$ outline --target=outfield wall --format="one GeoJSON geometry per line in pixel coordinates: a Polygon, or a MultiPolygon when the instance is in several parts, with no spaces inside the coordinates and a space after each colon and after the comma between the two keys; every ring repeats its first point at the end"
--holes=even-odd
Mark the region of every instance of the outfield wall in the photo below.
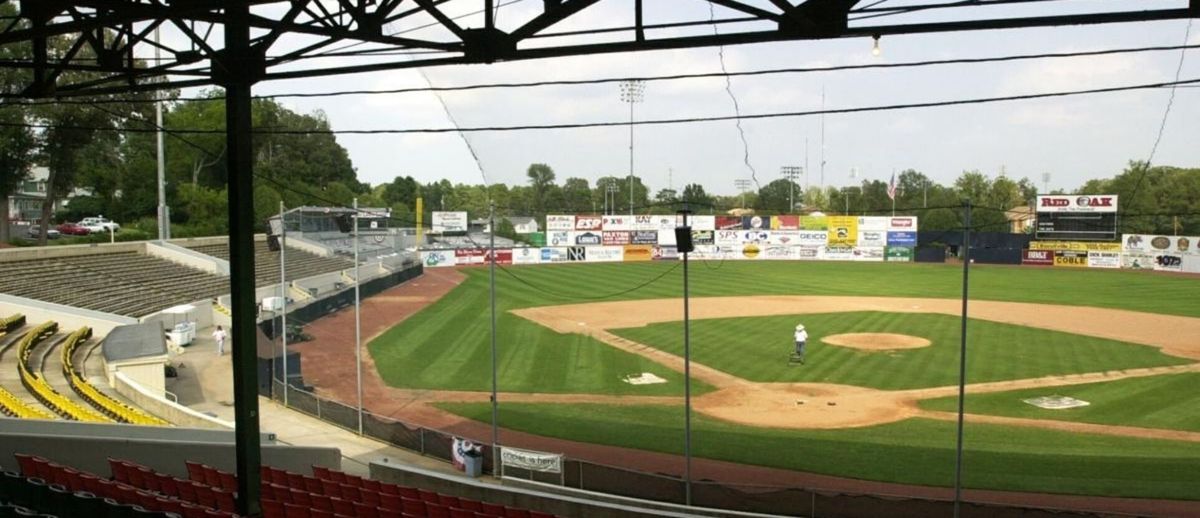
{"type": "Polygon", "coordinates": [[[1141,234],[1123,234],[1120,242],[1033,241],[1028,250],[1023,250],[1022,265],[1078,268],[1133,269],[1188,273],[1200,273],[1200,237],[1141,234]]]}
{"type": "MultiPolygon", "coordinates": [[[[913,216],[881,217],[827,216],[691,216],[688,220],[695,249],[689,257],[708,260],[827,260],[912,262],[917,241],[918,219],[913,216]]],[[[499,265],[580,262],[631,262],[681,259],[676,242],[675,228],[683,223],[682,218],[674,215],[622,216],[547,216],[546,247],[497,248],[495,260],[499,265]]],[[[422,263],[427,267],[439,267],[487,264],[490,260],[489,251],[481,246],[476,248],[429,250],[420,252],[422,263]]]]}

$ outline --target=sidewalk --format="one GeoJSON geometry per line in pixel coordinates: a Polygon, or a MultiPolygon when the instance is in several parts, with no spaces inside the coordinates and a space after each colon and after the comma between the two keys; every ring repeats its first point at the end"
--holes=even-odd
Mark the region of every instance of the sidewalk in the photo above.
{"type": "MultiPolygon", "coordinates": [[[[274,433],[280,443],[293,445],[331,447],[340,448],[343,458],[342,471],[367,476],[370,462],[385,459],[392,463],[409,465],[448,474],[462,474],[446,462],[392,446],[325,422],[298,411],[287,409],[282,404],[263,397],[258,398],[261,432],[274,433]]],[[[196,341],[184,350],[184,354],[171,357],[172,364],[178,365],[179,378],[167,379],[167,390],[178,396],[180,404],[228,421],[234,421],[231,354],[229,343],[224,356],[217,356],[215,343],[211,337],[211,329],[198,330],[196,341]]],[[[497,480],[486,477],[478,480],[499,484],[497,480]]]]}

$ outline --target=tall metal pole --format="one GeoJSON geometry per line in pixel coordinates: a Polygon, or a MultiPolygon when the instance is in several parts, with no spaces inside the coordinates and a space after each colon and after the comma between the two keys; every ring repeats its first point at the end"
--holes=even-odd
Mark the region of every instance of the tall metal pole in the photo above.
{"type": "Polygon", "coordinates": [[[961,501],[963,460],[963,443],[967,346],[969,270],[971,261],[970,254],[970,243],[972,207],[971,200],[964,200],[963,266],[962,303],[958,403],[956,457],[954,513],[954,518],[959,518],[961,501]]]}
{"type": "Polygon", "coordinates": [[[280,287],[282,303],[281,315],[283,364],[283,372],[284,394],[283,399],[285,408],[289,403],[288,397],[289,377],[288,360],[287,313],[287,303],[288,289],[286,279],[286,225],[284,204],[281,199],[280,204],[281,238],[280,243],[280,287]]]}
{"type": "Polygon", "coordinates": [[[634,127],[633,123],[634,111],[634,101],[629,101],[630,113],[630,147],[629,186],[630,196],[629,209],[630,215],[633,216],[634,198],[634,127]]]}
{"type": "MultiPolygon", "coordinates": [[[[162,104],[161,98],[156,100],[155,107],[157,160],[158,219],[159,225],[158,239],[162,241],[169,238],[169,221],[166,207],[165,188],[165,169],[162,104]]],[[[161,51],[158,45],[159,39],[159,28],[155,27],[154,33],[156,66],[161,64],[161,51]]],[[[162,93],[156,92],[156,98],[160,97],[162,93]]]]}
{"type": "Polygon", "coordinates": [[[634,104],[642,101],[644,97],[645,82],[641,80],[628,80],[620,82],[621,99],[629,104],[630,114],[629,135],[630,133],[629,150],[629,185],[630,195],[629,214],[633,216],[634,198],[634,104]]]}
{"type": "Polygon", "coordinates": [[[363,398],[361,345],[360,288],[361,282],[359,252],[359,215],[357,198],[353,198],[353,205],[354,210],[353,219],[354,260],[355,280],[355,349],[358,416],[358,434],[363,435],[363,398]]]}
{"type": "Polygon", "coordinates": [[[237,514],[254,517],[261,516],[260,487],[261,452],[257,378],[256,313],[252,125],[251,95],[254,78],[260,77],[262,64],[254,61],[250,42],[249,7],[247,2],[230,2],[225,6],[226,22],[224,28],[225,52],[212,64],[214,80],[225,89],[226,140],[227,144],[229,251],[232,322],[231,328],[235,422],[235,439],[237,494],[237,514]]]}
{"type": "Polygon", "coordinates": [[[491,342],[491,368],[492,374],[491,393],[492,415],[491,429],[492,435],[493,469],[498,465],[499,446],[498,427],[498,379],[497,364],[497,322],[495,272],[496,261],[495,238],[495,226],[494,201],[489,200],[489,272],[490,294],[491,342]]]}
{"type": "MultiPolygon", "coordinates": [[[[691,471],[691,398],[690,369],[690,324],[689,301],[689,275],[688,264],[689,252],[684,251],[683,256],[684,344],[684,360],[685,422],[685,442],[684,446],[685,460],[684,476],[685,480],[685,504],[690,506],[692,502],[691,471]]],[[[688,227],[688,215],[690,211],[686,202],[683,208],[683,226],[688,227]]]]}

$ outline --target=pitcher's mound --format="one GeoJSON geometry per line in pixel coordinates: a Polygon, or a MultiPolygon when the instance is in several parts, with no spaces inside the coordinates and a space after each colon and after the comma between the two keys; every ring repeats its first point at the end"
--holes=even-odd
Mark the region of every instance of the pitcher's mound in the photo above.
{"type": "Polygon", "coordinates": [[[847,333],[822,337],[820,341],[832,345],[874,351],[883,351],[901,349],[910,349],[930,346],[932,342],[923,338],[907,335],[888,333],[847,333]]]}

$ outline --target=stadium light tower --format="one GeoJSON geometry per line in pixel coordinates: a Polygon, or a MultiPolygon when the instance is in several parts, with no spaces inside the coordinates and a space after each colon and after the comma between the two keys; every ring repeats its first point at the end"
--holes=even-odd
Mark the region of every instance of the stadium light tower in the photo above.
{"type": "Polygon", "coordinates": [[[615,198],[619,191],[618,185],[614,182],[610,182],[606,187],[606,197],[607,213],[611,215],[615,213],[615,198]]]}
{"type": "Polygon", "coordinates": [[[735,179],[735,187],[740,191],[742,200],[742,209],[745,209],[745,192],[749,189],[751,184],[750,180],[746,179],[735,179]]]}
{"type": "Polygon", "coordinates": [[[795,166],[781,166],[781,174],[784,178],[789,180],[789,207],[788,212],[790,213],[795,211],[794,195],[794,188],[796,181],[803,172],[805,170],[801,167],[795,166]]]}
{"type": "Polygon", "coordinates": [[[634,104],[644,101],[645,82],[641,80],[629,80],[620,82],[620,96],[622,101],[629,104],[630,118],[629,132],[630,136],[629,153],[629,163],[630,215],[633,216],[634,197],[634,104]]]}

